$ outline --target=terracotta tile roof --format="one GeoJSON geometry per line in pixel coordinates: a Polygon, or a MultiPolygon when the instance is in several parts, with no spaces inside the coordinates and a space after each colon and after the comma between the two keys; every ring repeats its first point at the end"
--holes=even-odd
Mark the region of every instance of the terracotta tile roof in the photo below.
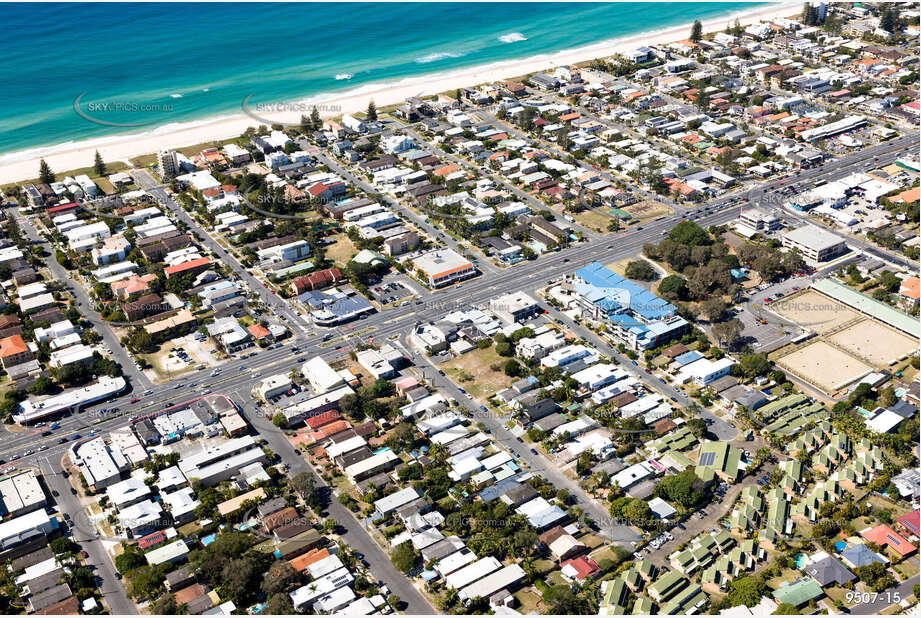
{"type": "Polygon", "coordinates": [[[319,549],[315,548],[293,559],[288,561],[292,568],[299,572],[303,571],[313,564],[321,560],[330,556],[329,550],[325,548],[319,549]]]}
{"type": "Polygon", "coordinates": [[[211,261],[206,257],[195,259],[173,266],[169,266],[164,269],[164,273],[168,276],[181,273],[189,270],[208,265],[211,261]]]}
{"type": "Polygon", "coordinates": [[[910,543],[888,526],[889,525],[881,524],[874,528],[862,531],[860,534],[863,538],[882,547],[887,547],[900,556],[905,556],[914,552],[917,548],[910,543]]]}
{"type": "Polygon", "coordinates": [[[899,292],[900,295],[910,299],[919,300],[921,297],[921,280],[917,277],[912,277],[902,281],[899,292]]]}
{"type": "Polygon", "coordinates": [[[269,330],[260,324],[253,324],[247,328],[250,334],[256,339],[261,339],[270,336],[269,330]]]}
{"type": "Polygon", "coordinates": [[[13,335],[0,340],[0,358],[6,358],[15,355],[24,353],[30,350],[21,335],[13,335]]]}

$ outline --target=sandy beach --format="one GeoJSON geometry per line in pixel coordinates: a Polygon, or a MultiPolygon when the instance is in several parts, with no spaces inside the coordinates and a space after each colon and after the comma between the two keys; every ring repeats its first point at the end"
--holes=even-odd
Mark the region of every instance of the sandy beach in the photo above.
{"type": "MultiPolygon", "coordinates": [[[[682,25],[611,40],[589,46],[519,60],[505,61],[489,65],[410,78],[394,83],[368,84],[342,95],[317,98],[283,106],[287,111],[249,110],[267,121],[294,123],[315,104],[320,108],[321,116],[329,117],[366,110],[369,100],[373,99],[378,107],[399,103],[412,96],[423,96],[515,77],[564,65],[601,58],[644,45],[667,43],[687,38],[691,26],[690,22],[682,25]]],[[[53,170],[60,172],[91,166],[97,149],[108,162],[120,161],[166,149],[174,149],[238,136],[249,127],[263,124],[243,112],[242,105],[240,114],[165,126],[142,133],[117,135],[85,141],[12,152],[0,155],[0,183],[14,182],[37,177],[39,158],[44,158],[53,170]]],[[[798,14],[802,4],[797,2],[786,2],[703,21],[704,32],[722,31],[737,18],[742,25],[798,14]]]]}

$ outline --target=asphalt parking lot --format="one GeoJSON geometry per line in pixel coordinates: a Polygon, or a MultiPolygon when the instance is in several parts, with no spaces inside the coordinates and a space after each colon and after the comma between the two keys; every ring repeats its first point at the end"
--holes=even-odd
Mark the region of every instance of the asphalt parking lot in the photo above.
{"type": "Polygon", "coordinates": [[[369,286],[369,291],[374,301],[384,305],[403,299],[408,299],[414,296],[414,291],[404,283],[394,278],[386,277],[376,285],[369,286]]]}

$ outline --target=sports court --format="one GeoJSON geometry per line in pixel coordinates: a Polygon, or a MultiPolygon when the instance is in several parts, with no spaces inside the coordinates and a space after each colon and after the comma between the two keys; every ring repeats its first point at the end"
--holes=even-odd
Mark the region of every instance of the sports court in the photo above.
{"type": "Polygon", "coordinates": [[[872,366],[844,352],[821,340],[817,340],[775,360],[777,364],[820,388],[827,393],[832,393],[852,382],[874,369],[872,366]]]}
{"type": "Polygon", "coordinates": [[[819,334],[823,334],[860,317],[860,314],[841,302],[812,290],[807,290],[799,294],[777,301],[769,306],[770,310],[791,321],[803,327],[819,334]]]}
{"type": "Polygon", "coordinates": [[[879,368],[883,368],[905,356],[917,350],[917,342],[908,336],[896,330],[870,319],[865,319],[827,337],[828,340],[858,357],[867,361],[879,368]]]}

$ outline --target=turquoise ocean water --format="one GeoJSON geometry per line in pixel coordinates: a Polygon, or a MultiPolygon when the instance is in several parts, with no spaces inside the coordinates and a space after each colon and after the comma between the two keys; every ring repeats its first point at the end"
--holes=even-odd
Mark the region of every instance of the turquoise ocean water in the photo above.
{"type": "Polygon", "coordinates": [[[104,137],[118,133],[150,131],[159,126],[240,112],[242,99],[252,94],[249,104],[291,101],[437,73],[565,50],[700,19],[727,16],[753,6],[749,2],[712,3],[476,3],[280,4],[258,3],[102,3],[0,4],[0,23],[4,23],[6,39],[0,49],[3,85],[0,89],[0,152],[6,153],[44,146],[104,137]],[[74,101],[80,95],[79,108],[93,117],[116,123],[144,124],[134,127],[104,126],[87,121],[74,111],[74,101]]]}

